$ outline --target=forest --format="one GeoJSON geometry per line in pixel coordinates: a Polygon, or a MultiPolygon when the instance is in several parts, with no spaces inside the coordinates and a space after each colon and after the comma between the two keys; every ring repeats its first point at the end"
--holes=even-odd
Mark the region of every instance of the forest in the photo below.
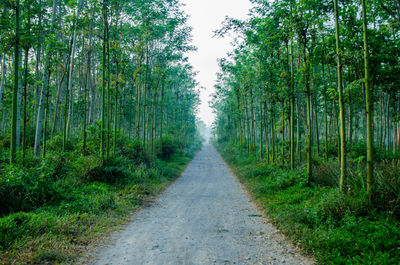
{"type": "Polygon", "coordinates": [[[195,52],[193,29],[183,1],[175,0],[0,0],[0,264],[92,264],[81,260],[93,254],[93,249],[110,235],[125,225],[142,225],[127,236],[141,241],[129,249],[124,244],[111,246],[111,264],[142,264],[117,255],[121,249],[129,253],[132,260],[146,259],[151,264],[190,264],[262,264],[261,257],[274,261],[267,264],[294,264],[307,260],[306,264],[400,264],[400,0],[250,0],[252,7],[246,20],[227,16],[221,25],[215,25],[214,38],[234,37],[232,51],[219,60],[214,92],[209,104],[216,116],[212,128],[211,145],[203,143],[211,131],[198,115],[203,100],[197,71],[188,54],[195,52]],[[248,199],[243,187],[248,190],[258,209],[248,199]],[[274,233],[284,234],[285,241],[276,240],[274,233]],[[142,223],[131,216],[141,212],[142,223]],[[271,223],[276,231],[262,230],[271,223]]]}
{"type": "Polygon", "coordinates": [[[164,188],[175,179],[201,146],[201,139],[197,132],[198,121],[195,115],[199,104],[199,95],[195,78],[196,73],[188,62],[185,53],[196,49],[191,44],[191,29],[187,24],[187,17],[177,0],[81,0],[77,1],[55,0],[1,0],[0,5],[0,248],[0,264],[49,264],[70,263],[98,235],[112,229],[126,216],[164,188]]]}
{"type": "Polygon", "coordinates": [[[271,1],[253,0],[254,7],[248,20],[243,20],[227,17],[222,27],[215,31],[215,35],[221,37],[231,34],[236,35],[233,52],[219,60],[220,70],[212,104],[217,117],[214,126],[214,142],[225,159],[234,167],[235,171],[280,228],[307,251],[314,254],[320,264],[398,264],[400,240],[400,60],[400,2],[396,0],[275,0],[271,1]]]}

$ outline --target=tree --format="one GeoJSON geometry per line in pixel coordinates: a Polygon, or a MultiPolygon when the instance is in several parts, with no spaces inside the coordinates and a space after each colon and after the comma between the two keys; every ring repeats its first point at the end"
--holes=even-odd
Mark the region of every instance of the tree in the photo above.
{"type": "Polygon", "coordinates": [[[340,178],[339,187],[341,191],[343,191],[344,181],[346,173],[346,152],[345,117],[344,108],[343,89],[342,66],[343,68],[341,57],[341,53],[340,36],[339,19],[339,15],[338,0],[334,0],[335,27],[336,35],[335,33],[336,45],[336,50],[337,72],[337,84],[339,96],[340,121],[340,178]]]}
{"type": "Polygon", "coordinates": [[[19,67],[20,45],[20,2],[21,1],[17,0],[15,8],[15,23],[16,21],[15,30],[16,33],[15,38],[14,65],[14,84],[12,102],[12,128],[11,135],[10,156],[10,163],[14,163],[17,146],[17,116],[18,100],[19,78],[19,67]]]}
{"type": "Polygon", "coordinates": [[[365,72],[364,76],[365,90],[366,107],[367,123],[367,193],[370,198],[372,194],[373,182],[373,172],[374,168],[373,161],[374,157],[373,142],[373,97],[372,88],[370,82],[369,71],[369,53],[368,38],[367,15],[367,11],[366,0],[361,0],[362,6],[363,28],[364,55],[364,66],[365,72]]]}

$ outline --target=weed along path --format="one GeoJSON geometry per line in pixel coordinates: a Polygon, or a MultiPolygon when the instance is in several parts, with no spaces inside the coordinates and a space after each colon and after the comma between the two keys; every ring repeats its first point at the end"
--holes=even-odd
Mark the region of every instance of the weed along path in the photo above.
{"type": "Polygon", "coordinates": [[[301,255],[299,251],[289,246],[276,229],[262,218],[252,204],[236,179],[215,149],[209,145],[205,145],[202,150],[190,164],[181,177],[159,197],[153,205],[143,209],[132,217],[132,222],[121,231],[112,236],[110,245],[100,248],[93,264],[103,265],[108,264],[169,264],[173,265],[184,264],[306,264],[313,264],[310,259],[301,255]]]}

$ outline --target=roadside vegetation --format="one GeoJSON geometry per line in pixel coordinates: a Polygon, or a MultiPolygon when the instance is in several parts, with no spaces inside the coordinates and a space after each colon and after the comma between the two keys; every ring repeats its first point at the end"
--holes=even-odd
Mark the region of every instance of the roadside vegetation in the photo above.
{"type": "Polygon", "coordinates": [[[85,248],[115,228],[136,209],[140,207],[174,180],[202,145],[197,131],[196,114],[199,103],[199,93],[196,88],[195,74],[184,53],[196,49],[190,45],[191,34],[179,1],[159,0],[154,1],[88,0],[65,1],[18,0],[14,1],[0,1],[0,237],[0,264],[51,264],[72,263],[85,252],[85,248]]]}
{"type": "Polygon", "coordinates": [[[219,150],[224,158],[231,166],[261,207],[265,208],[267,216],[285,234],[292,240],[300,245],[305,252],[313,255],[319,264],[398,264],[400,259],[400,202],[398,198],[400,187],[400,167],[399,162],[383,161],[376,170],[380,193],[373,201],[368,200],[362,181],[359,163],[350,164],[353,172],[349,178],[345,193],[339,191],[337,184],[339,173],[336,162],[322,163],[316,167],[312,182],[308,184],[306,166],[302,166],[295,170],[291,170],[281,164],[268,164],[264,161],[242,150],[234,145],[225,143],[217,145],[219,150]]]}
{"type": "Polygon", "coordinates": [[[220,61],[220,72],[213,103],[217,118],[214,124],[214,143],[277,225],[308,252],[313,253],[320,264],[399,264],[400,260],[400,122],[399,118],[400,102],[399,83],[400,33],[399,14],[392,11],[400,8],[399,1],[375,1],[309,0],[303,1],[276,0],[272,1],[253,1],[254,7],[248,20],[242,21],[228,17],[221,29],[215,32],[219,37],[235,30],[237,38],[235,50],[220,61]]]}
{"type": "MultiPolygon", "coordinates": [[[[117,153],[104,163],[95,155],[83,155],[80,151],[61,152],[54,141],[50,141],[49,155],[44,159],[31,158],[25,160],[25,165],[3,163],[1,167],[0,182],[0,264],[48,264],[71,263],[81,255],[85,255],[86,247],[96,242],[109,232],[117,228],[127,217],[161,191],[179,175],[201,145],[199,138],[195,141],[183,142],[171,137],[166,137],[160,140],[165,144],[157,151],[156,159],[152,159],[138,141],[120,138],[117,149],[117,153]]],[[[74,142],[70,141],[71,147],[75,146],[74,142]]]]}

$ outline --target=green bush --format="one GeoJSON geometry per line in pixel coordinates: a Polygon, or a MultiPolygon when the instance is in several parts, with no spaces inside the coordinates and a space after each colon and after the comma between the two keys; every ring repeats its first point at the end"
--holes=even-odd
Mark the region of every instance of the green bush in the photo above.
{"type": "Polygon", "coordinates": [[[172,137],[170,136],[163,136],[158,142],[157,146],[159,146],[159,147],[157,151],[157,157],[161,159],[166,161],[170,159],[172,156],[178,152],[181,143],[172,137]]]}
{"type": "Polygon", "coordinates": [[[62,136],[57,136],[47,142],[47,154],[44,159],[33,156],[32,151],[28,150],[23,160],[21,151],[18,151],[15,165],[9,165],[9,136],[0,137],[0,251],[0,263],[7,262],[12,258],[18,265],[28,261],[37,264],[52,263],[70,263],[72,250],[76,252],[76,245],[83,245],[92,240],[95,235],[115,225],[121,217],[130,213],[133,207],[137,207],[148,197],[161,191],[172,179],[176,178],[201,144],[197,139],[190,143],[182,143],[173,139],[171,143],[174,149],[172,153],[165,149],[163,156],[168,157],[168,161],[152,158],[143,147],[142,143],[120,136],[115,150],[105,162],[99,156],[98,126],[91,126],[89,133],[86,152],[82,152],[82,139],[69,139],[67,143],[67,153],[62,151],[62,136]]]}
{"type": "MultiPolygon", "coordinates": [[[[63,151],[63,136],[61,135],[57,135],[47,141],[47,149],[50,151],[56,151],[60,152],[63,151]]],[[[65,147],[65,152],[70,152],[74,150],[75,146],[74,142],[76,140],[69,138],[66,140],[65,147]]]]}
{"type": "Polygon", "coordinates": [[[113,157],[106,161],[102,164],[95,167],[88,172],[87,176],[87,180],[92,182],[94,181],[108,183],[112,184],[124,182],[131,174],[128,168],[124,167],[124,160],[119,157],[115,158],[113,157]]]}
{"type": "Polygon", "coordinates": [[[53,178],[54,170],[52,167],[46,164],[43,164],[36,168],[27,169],[23,167],[15,165],[7,165],[2,168],[2,173],[0,177],[0,214],[4,214],[21,211],[29,211],[35,209],[40,206],[60,200],[62,196],[60,189],[56,184],[53,178]]]}
{"type": "Polygon", "coordinates": [[[0,135],[0,149],[6,149],[10,148],[10,143],[11,143],[10,139],[10,135],[4,134],[5,135],[0,135]]]}
{"type": "Polygon", "coordinates": [[[371,203],[363,193],[359,193],[354,196],[344,193],[342,193],[337,190],[332,190],[326,194],[324,194],[317,206],[318,212],[322,220],[329,220],[340,221],[348,215],[358,217],[362,216],[366,216],[371,213],[371,203]]]}
{"type": "MultiPolygon", "coordinates": [[[[344,193],[338,192],[337,181],[339,174],[337,163],[330,161],[326,163],[322,161],[313,168],[314,175],[310,183],[305,182],[307,176],[301,167],[296,171],[266,165],[235,147],[224,144],[217,146],[226,160],[233,165],[240,178],[249,188],[264,207],[275,224],[279,226],[282,231],[301,244],[303,248],[313,254],[319,264],[398,264],[400,259],[400,238],[399,209],[400,179],[399,175],[400,164],[391,160],[378,163],[375,170],[376,182],[374,198],[371,202],[366,195],[364,183],[364,162],[356,159],[349,162],[349,173],[346,180],[344,193]]],[[[361,154],[356,150],[355,156],[361,154]]]]}
{"type": "Polygon", "coordinates": [[[320,164],[313,167],[313,172],[312,176],[311,181],[319,185],[327,186],[332,187],[337,187],[339,182],[340,170],[339,170],[337,161],[328,161],[330,162],[320,164]]]}
{"type": "Polygon", "coordinates": [[[151,159],[147,152],[144,150],[143,146],[139,141],[135,140],[130,140],[127,138],[122,137],[118,139],[117,145],[118,151],[117,155],[122,156],[129,160],[136,165],[144,164],[149,165],[150,165],[150,161],[151,159]]]}
{"type": "Polygon", "coordinates": [[[376,165],[375,175],[376,185],[376,191],[374,201],[375,205],[380,208],[391,211],[400,219],[400,160],[391,161],[385,160],[380,163],[376,165]]]}

